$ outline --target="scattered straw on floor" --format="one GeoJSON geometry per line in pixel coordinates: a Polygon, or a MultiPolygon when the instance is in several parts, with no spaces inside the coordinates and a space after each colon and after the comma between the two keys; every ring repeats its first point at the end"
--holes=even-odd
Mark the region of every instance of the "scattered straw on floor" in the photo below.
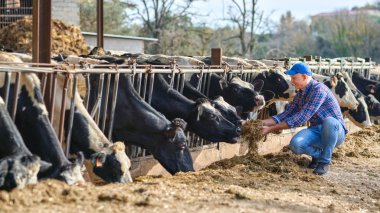
{"type": "Polygon", "coordinates": [[[242,138],[248,142],[249,142],[249,153],[257,153],[257,143],[264,138],[264,135],[262,135],[262,128],[261,130],[262,125],[262,121],[260,120],[250,120],[246,122],[245,122],[242,127],[242,135],[241,133],[242,138]]]}

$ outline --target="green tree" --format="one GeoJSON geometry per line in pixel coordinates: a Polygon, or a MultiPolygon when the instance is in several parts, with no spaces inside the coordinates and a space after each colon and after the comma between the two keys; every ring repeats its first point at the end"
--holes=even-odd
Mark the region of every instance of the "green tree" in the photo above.
{"type": "MultiPolygon", "coordinates": [[[[132,31],[128,27],[128,16],[126,12],[126,8],[135,8],[135,5],[128,3],[123,2],[119,0],[104,0],[104,33],[123,35],[128,34],[132,31]]],[[[82,31],[96,32],[97,24],[97,17],[96,0],[80,0],[80,26],[82,31]]]]}

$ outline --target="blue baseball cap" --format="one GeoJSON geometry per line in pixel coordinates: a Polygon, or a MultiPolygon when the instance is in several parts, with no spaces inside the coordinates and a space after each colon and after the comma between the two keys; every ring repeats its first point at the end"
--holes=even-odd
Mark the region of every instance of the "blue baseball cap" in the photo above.
{"type": "Polygon", "coordinates": [[[293,66],[288,70],[284,72],[286,74],[292,76],[299,73],[311,76],[312,74],[312,72],[308,65],[302,62],[298,62],[298,63],[293,64],[293,66]]]}

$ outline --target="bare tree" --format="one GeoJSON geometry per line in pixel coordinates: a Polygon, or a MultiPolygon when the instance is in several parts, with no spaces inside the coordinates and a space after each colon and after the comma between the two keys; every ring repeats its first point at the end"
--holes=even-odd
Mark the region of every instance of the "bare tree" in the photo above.
{"type": "Polygon", "coordinates": [[[161,43],[160,42],[162,38],[164,32],[171,23],[172,25],[174,18],[186,16],[190,14],[189,9],[194,1],[195,0],[189,0],[183,1],[182,6],[173,0],[135,0],[136,4],[142,5],[141,9],[137,8],[137,14],[143,23],[147,34],[151,36],[159,39],[159,42],[152,52],[160,53],[162,49],[161,43]]]}
{"type": "Polygon", "coordinates": [[[256,43],[256,31],[260,26],[263,20],[263,12],[259,12],[257,9],[258,0],[251,0],[250,3],[246,0],[231,0],[234,6],[229,7],[228,13],[229,17],[228,20],[237,25],[239,31],[238,35],[233,36],[230,38],[237,38],[240,40],[241,52],[241,56],[247,56],[247,52],[251,56],[253,55],[253,51],[256,43]],[[249,36],[246,35],[249,30],[249,36]]]}

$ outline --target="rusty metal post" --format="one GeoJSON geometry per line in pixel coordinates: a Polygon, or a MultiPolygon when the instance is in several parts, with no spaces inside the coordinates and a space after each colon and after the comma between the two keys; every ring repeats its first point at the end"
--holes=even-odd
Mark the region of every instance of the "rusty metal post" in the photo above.
{"type": "MultiPolygon", "coordinates": [[[[34,0],[33,5],[32,38],[32,61],[35,63],[50,63],[51,55],[51,0],[34,0]]],[[[50,101],[51,93],[50,89],[51,83],[51,76],[52,75],[48,74],[46,84],[42,85],[46,88],[46,91],[43,90],[42,92],[44,95],[44,101],[47,109],[50,109],[50,101]]],[[[52,114],[51,110],[48,114],[52,114]]]]}
{"type": "Polygon", "coordinates": [[[101,47],[104,48],[104,33],[103,16],[104,18],[103,11],[104,13],[103,6],[103,0],[97,0],[97,47],[101,47]]]}
{"type": "Polygon", "coordinates": [[[60,118],[59,127],[59,132],[58,137],[61,144],[62,145],[63,145],[64,135],[64,125],[65,117],[66,101],[66,97],[68,89],[69,79],[71,78],[70,74],[66,73],[63,89],[62,94],[61,101],[62,99],[61,104],[60,118]]]}
{"type": "Polygon", "coordinates": [[[33,29],[32,52],[33,62],[38,63],[50,63],[51,53],[51,0],[33,0],[33,29]]]}
{"type": "Polygon", "coordinates": [[[215,65],[220,66],[222,63],[222,49],[220,48],[211,48],[211,65],[215,65]]]}

